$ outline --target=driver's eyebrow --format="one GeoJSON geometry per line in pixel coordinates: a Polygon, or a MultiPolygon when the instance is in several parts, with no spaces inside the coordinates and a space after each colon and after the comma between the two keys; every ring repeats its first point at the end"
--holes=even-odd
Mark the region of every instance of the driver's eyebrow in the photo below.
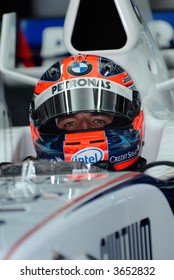
{"type": "MultiPolygon", "coordinates": [[[[91,116],[105,116],[112,117],[113,115],[108,113],[98,112],[83,112],[86,113],[91,113],[91,116]]],[[[58,117],[57,119],[60,120],[64,120],[64,119],[73,117],[78,114],[80,113],[74,113],[76,114],[72,114],[58,117]]]]}
{"type": "Polygon", "coordinates": [[[75,114],[73,114],[69,115],[63,116],[56,118],[56,122],[58,122],[58,123],[63,120],[66,119],[67,119],[71,118],[75,116],[75,114]]]}
{"type": "MultiPolygon", "coordinates": [[[[58,124],[62,121],[66,119],[69,119],[75,117],[75,115],[79,114],[77,112],[76,114],[72,114],[58,117],[57,119],[56,117],[56,123],[58,123],[58,124]]],[[[104,116],[112,118],[114,116],[108,113],[98,112],[92,112],[91,115],[92,113],[91,117],[104,116]]]]}
{"type": "Polygon", "coordinates": [[[108,113],[98,112],[94,112],[93,111],[92,116],[103,116],[112,117],[114,116],[108,113]]]}

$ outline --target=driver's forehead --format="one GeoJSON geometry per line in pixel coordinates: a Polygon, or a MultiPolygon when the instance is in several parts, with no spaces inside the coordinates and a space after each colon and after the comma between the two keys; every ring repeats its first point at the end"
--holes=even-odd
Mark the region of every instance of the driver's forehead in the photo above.
{"type": "Polygon", "coordinates": [[[58,121],[61,121],[66,119],[77,118],[81,118],[85,117],[83,118],[99,117],[104,117],[102,118],[108,117],[112,118],[112,115],[111,114],[107,114],[98,112],[89,113],[89,112],[87,113],[80,113],[68,115],[57,118],[58,121]]]}

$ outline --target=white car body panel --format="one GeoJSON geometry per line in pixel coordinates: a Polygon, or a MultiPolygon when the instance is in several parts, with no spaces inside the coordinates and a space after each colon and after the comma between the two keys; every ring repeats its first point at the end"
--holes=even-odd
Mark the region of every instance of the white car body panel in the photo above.
{"type": "MultiPolygon", "coordinates": [[[[69,182],[56,184],[49,187],[45,185],[36,186],[41,192],[41,196],[35,199],[29,196],[16,198],[16,202],[1,201],[0,211],[2,212],[0,226],[1,238],[0,250],[1,254],[1,259],[55,259],[57,254],[69,259],[73,259],[87,255],[97,259],[173,259],[174,255],[173,240],[174,229],[173,214],[164,195],[157,188],[150,184],[144,183],[131,184],[130,181],[143,175],[136,173],[120,172],[122,173],[98,173],[69,175],[69,182]]],[[[25,183],[22,188],[26,188],[25,183]]]]}

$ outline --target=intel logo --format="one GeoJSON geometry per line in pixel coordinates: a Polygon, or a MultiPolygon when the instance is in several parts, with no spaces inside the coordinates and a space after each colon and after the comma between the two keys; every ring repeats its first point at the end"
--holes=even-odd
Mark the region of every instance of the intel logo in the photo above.
{"type": "Polygon", "coordinates": [[[94,148],[90,148],[88,149],[84,149],[77,152],[71,159],[71,161],[79,161],[83,162],[87,164],[93,164],[97,162],[102,160],[104,155],[103,151],[100,149],[94,148]]]}

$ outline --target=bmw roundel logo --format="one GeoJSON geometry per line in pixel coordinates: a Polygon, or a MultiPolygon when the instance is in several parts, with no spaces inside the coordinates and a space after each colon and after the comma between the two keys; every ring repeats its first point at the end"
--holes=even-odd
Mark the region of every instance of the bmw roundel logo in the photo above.
{"type": "Polygon", "coordinates": [[[75,76],[79,76],[89,74],[87,73],[91,72],[92,68],[92,66],[89,62],[83,61],[78,61],[71,63],[68,67],[67,69],[68,73],[75,76]]]}

